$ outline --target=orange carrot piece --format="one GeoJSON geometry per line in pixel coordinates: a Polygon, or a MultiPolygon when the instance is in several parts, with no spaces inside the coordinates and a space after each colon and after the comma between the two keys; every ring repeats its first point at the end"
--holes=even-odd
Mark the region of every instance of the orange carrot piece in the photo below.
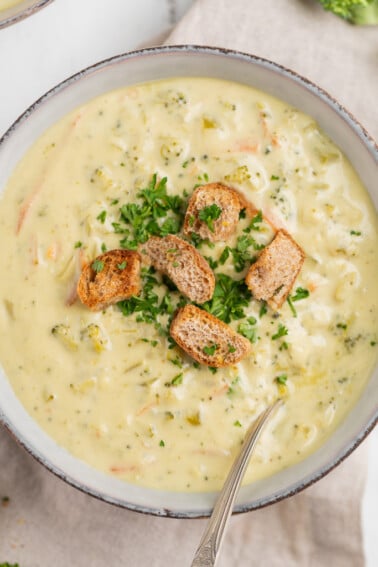
{"type": "MultiPolygon", "coordinates": [[[[37,197],[40,193],[43,187],[46,176],[46,173],[49,168],[50,161],[48,162],[41,176],[41,180],[37,184],[30,194],[23,202],[21,206],[17,222],[16,229],[16,234],[19,234],[32,207],[37,197]]],[[[79,113],[72,122],[67,130],[63,136],[59,147],[61,151],[61,149],[65,147],[68,140],[71,135],[80,121],[84,113],[79,113]]]]}
{"type": "Polygon", "coordinates": [[[158,406],[156,401],[153,401],[140,408],[136,414],[136,416],[140,416],[144,414],[154,407],[158,406]]]}

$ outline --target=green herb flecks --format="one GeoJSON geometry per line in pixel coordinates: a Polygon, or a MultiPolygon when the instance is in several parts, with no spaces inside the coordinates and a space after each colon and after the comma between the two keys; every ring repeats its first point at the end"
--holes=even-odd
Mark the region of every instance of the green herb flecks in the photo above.
{"type": "Polygon", "coordinates": [[[231,254],[233,261],[234,267],[236,272],[239,273],[245,269],[246,265],[254,260],[254,255],[251,250],[251,247],[254,251],[263,249],[265,245],[258,244],[254,238],[245,234],[238,237],[235,249],[227,246],[223,251],[219,259],[219,263],[222,265],[226,262],[230,255],[231,254]]]}
{"type": "Polygon", "coordinates": [[[219,348],[217,344],[213,343],[213,344],[203,347],[203,351],[206,355],[211,356],[213,356],[218,348],[219,348]]]}
{"type": "Polygon", "coordinates": [[[238,333],[239,333],[248,339],[251,343],[255,343],[257,340],[257,331],[256,326],[257,320],[253,317],[249,317],[246,321],[239,324],[238,329],[238,333]]]}
{"type": "Polygon", "coordinates": [[[218,219],[222,213],[222,209],[216,204],[214,204],[205,207],[199,211],[198,216],[199,220],[203,221],[208,227],[210,231],[214,233],[214,221],[218,219]]]}
{"type": "Polygon", "coordinates": [[[168,334],[168,329],[171,317],[175,309],[185,304],[184,298],[180,295],[178,291],[170,290],[160,277],[156,274],[154,268],[142,268],[142,290],[140,294],[119,302],[118,305],[124,315],[128,316],[136,314],[136,321],[149,323],[154,325],[157,330],[163,334],[168,334]]]}
{"type": "Polygon", "coordinates": [[[103,225],[106,219],[107,213],[104,209],[96,218],[98,220],[99,220],[103,225]]]}
{"type": "Polygon", "coordinates": [[[279,324],[277,332],[273,335],[271,336],[272,340],[277,340],[282,337],[288,335],[288,330],[284,325],[280,324],[279,324]]]}
{"type": "Polygon", "coordinates": [[[212,299],[202,305],[203,308],[226,323],[228,323],[232,320],[237,320],[245,317],[244,308],[248,306],[252,296],[243,280],[236,281],[227,275],[220,273],[216,275],[216,283],[214,293],[212,299]]]}
{"type": "Polygon", "coordinates": [[[282,374],[275,377],[275,382],[278,384],[282,385],[286,385],[287,379],[288,379],[286,374],[282,374]]]}
{"type": "Polygon", "coordinates": [[[299,301],[306,298],[310,295],[310,293],[307,289],[300,287],[299,286],[296,290],[295,294],[292,296],[289,295],[287,299],[288,304],[291,310],[294,317],[297,317],[297,312],[293,304],[293,302],[299,301]]]}
{"type": "Polygon", "coordinates": [[[119,270],[123,270],[125,269],[127,265],[127,261],[123,261],[122,263],[118,264],[117,265],[117,266],[119,270]]]}
{"type": "Polygon", "coordinates": [[[95,259],[92,264],[91,266],[93,270],[97,273],[101,272],[104,268],[104,263],[102,260],[96,259],[95,259]]]}
{"type": "Polygon", "coordinates": [[[261,210],[257,212],[257,213],[252,219],[250,223],[246,229],[244,229],[244,232],[248,233],[252,231],[252,230],[256,231],[260,231],[260,225],[263,221],[263,215],[261,210]]]}
{"type": "Polygon", "coordinates": [[[113,223],[114,232],[126,234],[120,242],[122,248],[136,249],[140,243],[146,242],[150,236],[159,236],[163,237],[169,234],[177,234],[181,227],[184,216],[184,208],[185,200],[179,196],[175,195],[168,195],[166,186],[167,178],[163,178],[158,183],[156,174],[154,174],[148,187],[142,190],[137,194],[138,202],[125,204],[120,209],[120,217],[119,222],[113,223]]]}

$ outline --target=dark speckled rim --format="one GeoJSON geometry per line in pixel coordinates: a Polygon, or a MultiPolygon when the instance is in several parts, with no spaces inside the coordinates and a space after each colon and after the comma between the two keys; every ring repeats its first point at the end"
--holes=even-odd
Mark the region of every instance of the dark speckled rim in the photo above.
{"type": "MultiPolygon", "coordinates": [[[[0,140],[0,148],[12,134],[27,118],[52,97],[87,75],[100,72],[104,68],[127,60],[145,56],[151,56],[174,53],[205,54],[245,61],[274,72],[289,79],[321,99],[339,115],[357,135],[360,140],[377,164],[378,162],[378,146],[372,138],[355,118],[329,94],[315,84],[292,71],[268,60],[248,54],[222,48],[188,45],[178,45],[149,48],[135,51],[109,58],[89,67],[60,83],[40,98],[23,113],[7,131],[0,140]]],[[[114,498],[89,487],[83,482],[79,482],[51,462],[27,441],[17,425],[11,422],[4,412],[0,411],[0,419],[4,425],[23,447],[49,470],[72,486],[105,502],[136,511],[158,516],[180,518],[196,518],[208,516],[211,512],[210,508],[199,510],[174,510],[167,508],[157,508],[153,506],[144,506],[114,498]]],[[[365,424],[354,438],[349,440],[325,466],[319,467],[313,472],[305,477],[303,481],[295,482],[286,488],[265,498],[235,506],[234,513],[241,513],[261,508],[280,501],[301,491],[323,477],[345,459],[365,438],[373,429],[378,421],[378,406],[375,411],[366,418],[365,424]]]]}
{"type": "Polygon", "coordinates": [[[31,4],[23,2],[8,9],[3,12],[4,13],[0,12],[0,30],[4,28],[14,24],[34,14],[38,11],[52,2],[54,0],[37,0],[31,4]]]}

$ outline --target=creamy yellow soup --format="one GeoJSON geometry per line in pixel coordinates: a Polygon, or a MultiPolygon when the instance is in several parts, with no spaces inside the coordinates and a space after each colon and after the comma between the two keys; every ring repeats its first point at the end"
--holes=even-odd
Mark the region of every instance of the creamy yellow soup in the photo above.
{"type": "MultiPolygon", "coordinates": [[[[246,483],[268,476],[305,458],[326,440],[358,399],[376,361],[377,325],[377,217],[368,196],[346,158],[319,129],[313,119],[282,102],[247,86],[213,79],[178,78],[112,91],[75,110],[47,131],[26,154],[14,172],[0,201],[0,240],[2,244],[2,277],[0,281],[0,361],[20,401],[43,429],[72,454],[104,472],[130,482],[163,489],[199,491],[219,488],[252,420],[279,395],[286,401],[268,428],[247,473],[246,483]],[[241,214],[237,232],[227,242],[195,243],[214,269],[217,279],[216,298],[205,305],[252,341],[252,354],[233,367],[215,370],[197,364],[168,339],[167,328],[172,312],[183,298],[159,273],[144,272],[142,297],[98,312],[89,311],[76,297],[76,285],[81,266],[106,250],[135,245],[135,220],[129,223],[132,206],[143,206],[141,191],[152,186],[154,173],[157,184],[166,177],[166,194],[187,200],[198,183],[221,182],[239,190],[261,212],[252,218],[241,214]],[[306,260],[289,297],[278,313],[253,298],[243,284],[245,274],[261,248],[273,240],[273,227],[285,227],[306,253],[306,260]]],[[[166,216],[154,218],[160,230],[166,216]]],[[[177,214],[175,232],[181,228],[177,214]]]]}
{"type": "Polygon", "coordinates": [[[24,1],[22,0],[0,0],[0,11],[1,11],[5,10],[14,6],[22,3],[24,1]]]}

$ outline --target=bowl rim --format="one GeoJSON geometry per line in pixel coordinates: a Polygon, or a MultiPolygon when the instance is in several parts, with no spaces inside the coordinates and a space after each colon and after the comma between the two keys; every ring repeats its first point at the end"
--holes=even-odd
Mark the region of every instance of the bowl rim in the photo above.
{"type": "MultiPolygon", "coordinates": [[[[54,86],[29,106],[13,123],[0,138],[0,148],[20,125],[45,102],[81,79],[106,67],[145,55],[161,55],[167,53],[197,53],[213,55],[220,55],[243,60],[272,71],[292,80],[297,84],[319,97],[345,121],[357,135],[373,158],[378,164],[378,146],[373,138],[351,113],[324,89],[296,72],[268,59],[232,49],[189,44],[180,44],[143,48],[127,52],[104,59],[77,72],[54,86]]],[[[200,511],[177,511],[164,507],[144,506],[113,497],[76,480],[34,448],[0,408],[0,422],[26,451],[50,471],[70,485],[102,501],[127,509],[156,516],[176,518],[195,518],[206,517],[211,514],[211,509],[200,511]]],[[[344,442],[340,451],[323,466],[319,467],[304,479],[294,482],[290,486],[256,502],[235,505],[233,513],[243,513],[270,505],[300,492],[322,478],[337,466],[353,452],[374,428],[378,422],[378,406],[352,439],[344,442]]],[[[43,5],[53,0],[43,0],[37,4],[43,5]]]]}
{"type": "Polygon", "coordinates": [[[0,11],[0,30],[16,23],[32,15],[38,11],[52,2],[54,0],[36,0],[31,3],[24,0],[19,3],[9,8],[4,10],[4,18],[0,11]]]}

